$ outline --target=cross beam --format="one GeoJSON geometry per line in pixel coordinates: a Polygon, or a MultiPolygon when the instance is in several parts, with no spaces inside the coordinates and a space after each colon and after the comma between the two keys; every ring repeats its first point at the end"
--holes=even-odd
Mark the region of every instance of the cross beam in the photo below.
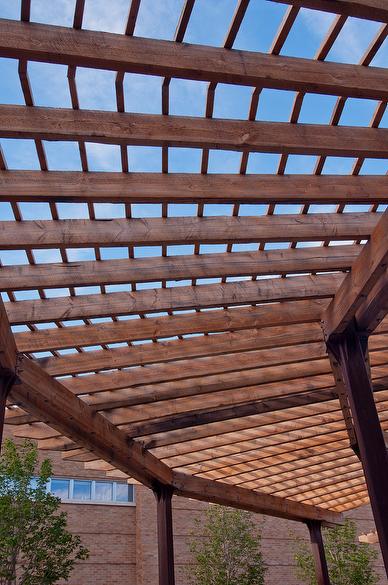
{"type": "Polygon", "coordinates": [[[12,387],[12,400],[32,414],[75,442],[149,487],[166,486],[183,496],[208,501],[295,520],[317,519],[329,522],[341,522],[342,515],[335,512],[269,495],[198,478],[176,473],[110,422],[102,415],[93,411],[87,404],[76,396],[62,384],[50,376],[39,366],[27,357],[17,354],[14,339],[6,315],[3,303],[0,301],[0,352],[1,366],[10,369],[20,382],[12,387]]]}

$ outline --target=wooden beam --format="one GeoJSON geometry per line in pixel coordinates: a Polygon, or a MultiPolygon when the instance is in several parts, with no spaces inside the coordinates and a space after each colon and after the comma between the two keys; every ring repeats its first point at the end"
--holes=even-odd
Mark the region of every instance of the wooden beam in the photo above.
{"type": "Polygon", "coordinates": [[[145,282],[153,282],[165,280],[178,280],[235,276],[256,276],[344,270],[348,270],[362,249],[361,245],[334,246],[284,249],[267,251],[261,250],[254,252],[239,252],[220,254],[208,254],[94,261],[4,266],[0,268],[0,289],[6,291],[29,290],[39,288],[60,288],[74,286],[102,285],[145,282]]]}
{"type": "Polygon", "coordinates": [[[9,20],[0,20],[0,56],[93,68],[189,79],[219,83],[226,83],[338,95],[376,99],[388,99],[387,73],[383,69],[331,63],[259,53],[132,37],[116,34],[74,29],[34,23],[25,23],[9,20]]]}
{"type": "Polygon", "coordinates": [[[380,213],[354,213],[338,214],[266,215],[258,217],[190,217],[143,219],[81,220],[6,221],[0,222],[0,249],[45,248],[111,246],[181,244],[200,242],[205,244],[224,243],[274,242],[297,241],[345,240],[369,238],[381,215],[380,213]]]}
{"type": "Polygon", "coordinates": [[[5,303],[9,320],[13,325],[28,322],[41,322],[131,314],[146,313],[182,309],[197,309],[220,306],[231,306],[235,305],[315,298],[324,298],[333,296],[343,279],[343,275],[334,273],[329,275],[291,277],[284,279],[267,279],[234,283],[181,287],[153,289],[133,292],[121,292],[99,295],[97,294],[39,300],[12,302],[5,303]]]}
{"type": "Polygon", "coordinates": [[[311,518],[328,522],[337,523],[342,523],[342,516],[335,512],[321,508],[316,508],[299,503],[269,495],[226,484],[222,482],[216,482],[197,477],[187,475],[174,471],[172,483],[176,495],[187,497],[199,500],[261,513],[294,520],[307,519],[311,518]]]}
{"type": "MultiPolygon", "coordinates": [[[[385,301],[387,305],[388,290],[386,286],[386,273],[388,262],[388,210],[382,215],[371,236],[370,240],[364,247],[361,253],[355,261],[350,272],[343,281],[334,298],[323,315],[322,321],[326,339],[330,340],[332,336],[343,333],[355,316],[357,312],[365,308],[365,299],[369,294],[374,286],[380,286],[379,303],[382,309],[385,301]],[[382,279],[382,284],[378,285],[380,279],[382,279]]],[[[372,304],[374,316],[367,310],[370,318],[365,318],[366,312],[362,320],[365,330],[369,327],[368,319],[370,319],[377,325],[375,317],[378,312],[380,319],[385,315],[379,313],[379,306],[372,304]]],[[[369,298],[367,304],[370,305],[373,300],[369,298]]]]}
{"type": "Polygon", "coordinates": [[[129,439],[126,434],[118,429],[100,414],[93,413],[86,403],[79,399],[59,382],[52,378],[31,360],[25,357],[20,357],[18,366],[17,374],[21,384],[14,386],[12,390],[12,398],[30,413],[44,421],[62,434],[91,451],[101,458],[110,462],[116,467],[150,487],[157,481],[167,484],[171,482],[171,472],[168,467],[142,448],[139,444],[129,439]]]}
{"type": "MultiPolygon", "coordinates": [[[[175,414],[165,415],[161,417],[121,425],[131,437],[142,437],[156,433],[164,432],[234,419],[264,413],[332,400],[337,398],[337,393],[335,387],[330,387],[329,376],[325,377],[316,376],[316,379],[310,378],[305,386],[301,379],[290,380],[282,383],[276,382],[265,384],[260,387],[243,388],[239,391],[251,391],[252,401],[248,398],[243,402],[245,396],[241,396],[240,405],[236,396],[235,404],[215,407],[211,410],[204,408],[175,414]]],[[[374,381],[374,391],[386,390],[388,386],[387,377],[374,381]]]]}
{"type": "Polygon", "coordinates": [[[362,464],[367,485],[385,567],[388,578],[388,501],[386,495],[388,491],[388,456],[381,425],[374,400],[372,384],[366,358],[367,345],[361,335],[352,328],[348,328],[345,334],[329,342],[329,347],[338,360],[344,385],[349,403],[360,453],[360,459],[362,464]]]}
{"type": "Polygon", "coordinates": [[[154,493],[156,498],[157,512],[157,527],[159,574],[159,585],[175,585],[174,555],[173,534],[172,504],[173,488],[170,486],[157,485],[154,489],[154,493]]]}
{"type": "Polygon", "coordinates": [[[12,371],[15,371],[17,358],[17,350],[15,340],[11,330],[3,301],[0,298],[0,368],[12,371]]]}
{"type": "MultiPolygon", "coordinates": [[[[155,115],[36,107],[0,105],[0,136],[4,138],[21,138],[54,141],[83,141],[106,144],[160,146],[219,149],[252,152],[266,152],[286,154],[303,154],[333,156],[386,158],[388,154],[388,129],[359,127],[320,125],[294,124],[279,122],[264,122],[155,115]]],[[[380,92],[379,100],[384,96],[380,92]]],[[[364,72],[370,68],[363,67],[364,72]]]]}
{"type": "MultiPolygon", "coordinates": [[[[223,371],[234,370],[230,360],[235,360],[235,370],[249,368],[256,364],[268,362],[272,357],[280,363],[290,355],[296,356],[289,361],[295,361],[305,352],[301,359],[305,359],[307,354],[312,359],[327,356],[322,334],[316,327],[310,328],[304,324],[287,327],[273,328],[260,331],[255,330],[174,340],[164,342],[140,344],[135,346],[115,348],[101,352],[101,350],[84,352],[70,355],[37,359],[38,363],[51,375],[55,376],[102,370],[151,364],[156,368],[158,364],[172,363],[172,367],[185,368],[184,377],[200,375],[205,370],[223,371]]],[[[388,336],[382,336],[388,340],[388,336]]]]}
{"type": "Polygon", "coordinates": [[[302,0],[273,0],[271,1],[290,4],[296,7],[314,9],[331,13],[339,14],[344,16],[360,18],[386,23],[388,23],[388,9],[385,0],[302,0]]]}
{"type": "Polygon", "coordinates": [[[3,302],[0,297],[0,450],[1,450],[3,431],[5,416],[7,399],[10,391],[13,385],[16,381],[16,373],[17,354],[16,345],[9,324],[3,302]]]}
{"type": "MultiPolygon", "coordinates": [[[[22,332],[14,334],[18,349],[22,353],[45,351],[52,349],[63,349],[78,346],[83,346],[131,341],[137,341],[189,334],[219,332],[230,330],[245,330],[278,326],[286,326],[301,323],[311,324],[320,320],[322,313],[329,301],[318,299],[310,300],[286,301],[273,307],[266,306],[243,307],[181,315],[178,314],[164,317],[153,317],[95,324],[86,326],[76,326],[53,329],[43,329],[30,332],[22,332]]],[[[314,328],[317,336],[322,333],[315,324],[310,327],[314,328]]]]}
{"type": "Polygon", "coordinates": [[[152,173],[85,172],[37,171],[0,171],[0,201],[63,201],[150,203],[168,202],[193,203],[277,203],[384,203],[388,196],[388,188],[386,178],[380,175],[282,175],[254,174],[250,175],[228,174],[170,173],[166,174],[152,173]]]}
{"type": "Polygon", "coordinates": [[[330,585],[330,581],[324,547],[321,529],[321,522],[315,520],[311,521],[307,521],[307,525],[309,530],[315,568],[316,577],[318,585],[330,585]]]}
{"type": "MultiPolygon", "coordinates": [[[[212,410],[205,411],[205,409],[195,412],[166,416],[152,420],[127,424],[121,426],[129,436],[136,437],[144,437],[148,435],[207,424],[217,422],[225,421],[238,418],[308,405],[335,399],[336,395],[334,387],[305,392],[297,394],[279,396],[274,398],[264,397],[260,400],[258,396],[255,400],[238,405],[227,406],[212,410]]],[[[273,386],[275,390],[275,384],[273,386]]]]}
{"type": "Polygon", "coordinates": [[[357,325],[360,331],[364,331],[369,334],[373,332],[388,312],[388,268],[380,278],[364,300],[356,313],[356,319],[357,325]]]}
{"type": "MultiPolygon", "coordinates": [[[[326,353],[320,343],[320,332],[318,326],[311,331],[302,327],[295,326],[294,336],[285,328],[265,329],[252,336],[247,335],[247,342],[253,346],[249,352],[242,350],[237,354],[238,346],[243,347],[241,337],[223,335],[218,346],[216,336],[211,336],[211,343],[207,346],[207,337],[191,341],[206,341],[207,356],[200,358],[200,344],[180,341],[169,342],[160,348],[154,344],[147,344],[138,354],[135,347],[132,359],[130,349],[126,360],[109,363],[112,368],[131,366],[131,362],[144,361],[134,365],[147,365],[148,359],[156,359],[146,368],[106,372],[67,379],[62,382],[76,394],[101,394],[97,402],[105,402],[109,397],[131,405],[144,401],[147,402],[192,394],[196,392],[203,392],[231,388],[235,382],[251,385],[258,382],[256,376],[250,377],[248,370],[253,374],[259,368],[276,364],[293,363],[297,374],[303,373],[303,365],[297,366],[297,362],[306,362],[326,358],[326,353]],[[175,386],[170,384],[158,388],[155,384],[167,382],[178,382],[175,386]],[[226,372],[231,372],[228,376],[208,378],[210,375],[217,376],[226,372]],[[237,374],[247,369],[246,378],[237,374]],[[119,393],[119,388],[127,391],[119,393]],[[183,353],[179,354],[180,346],[183,353]],[[188,352],[193,354],[190,359],[188,352]]],[[[63,375],[97,369],[105,366],[98,364],[98,358],[103,362],[105,352],[94,352],[95,360],[78,366],[73,363],[67,367],[59,357],[58,367],[55,360],[42,358],[39,362],[52,375],[63,375]]],[[[384,365],[386,358],[387,335],[373,336],[372,343],[373,351],[371,355],[374,366],[384,365]]],[[[307,363],[307,375],[330,372],[329,360],[320,363],[307,363]]],[[[285,368],[275,370],[275,375],[282,376],[278,380],[295,374],[294,370],[285,368]]],[[[87,358],[90,352],[83,354],[87,358]]]]}

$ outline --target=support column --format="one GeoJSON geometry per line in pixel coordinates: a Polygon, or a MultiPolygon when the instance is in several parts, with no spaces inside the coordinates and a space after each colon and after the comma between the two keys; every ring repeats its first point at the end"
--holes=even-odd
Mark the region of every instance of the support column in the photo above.
{"type": "Polygon", "coordinates": [[[319,521],[312,520],[307,522],[307,525],[309,530],[312,549],[315,565],[316,576],[318,585],[330,585],[330,581],[329,577],[321,530],[321,522],[319,521]]]}
{"type": "Polygon", "coordinates": [[[358,333],[353,327],[334,341],[329,343],[329,350],[332,350],[339,362],[340,369],[347,393],[365,477],[385,567],[388,577],[388,455],[373,395],[373,389],[367,364],[366,338],[358,333]]]}
{"type": "Polygon", "coordinates": [[[172,514],[172,502],[173,489],[172,487],[159,484],[154,491],[157,503],[157,519],[158,541],[159,577],[159,585],[175,585],[174,564],[173,537],[172,514]]]}
{"type": "Polygon", "coordinates": [[[0,368],[0,452],[1,450],[2,441],[5,413],[6,403],[8,395],[12,386],[15,381],[16,376],[12,371],[5,368],[0,368]]]}

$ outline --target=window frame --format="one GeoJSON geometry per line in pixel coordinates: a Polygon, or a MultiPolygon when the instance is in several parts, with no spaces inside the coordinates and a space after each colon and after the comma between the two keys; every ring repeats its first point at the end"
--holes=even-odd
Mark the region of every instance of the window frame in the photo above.
{"type": "Polygon", "coordinates": [[[136,506],[135,486],[122,481],[113,480],[80,478],[76,477],[73,478],[61,476],[52,476],[47,483],[47,491],[52,494],[51,485],[52,480],[58,480],[69,481],[69,497],[65,499],[60,498],[62,504],[75,504],[121,506],[136,506]],[[91,483],[91,495],[90,499],[78,499],[73,497],[74,491],[74,481],[87,481],[91,483]],[[96,482],[102,482],[111,484],[112,488],[112,500],[100,500],[95,498],[96,490],[96,482]],[[123,485],[127,485],[129,493],[129,498],[131,495],[129,489],[132,488],[132,499],[127,501],[116,500],[117,494],[117,484],[123,485]]]}

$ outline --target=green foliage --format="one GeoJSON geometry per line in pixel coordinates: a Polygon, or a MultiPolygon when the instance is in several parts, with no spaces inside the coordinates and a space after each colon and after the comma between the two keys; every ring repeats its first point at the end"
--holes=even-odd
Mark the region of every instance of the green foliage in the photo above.
{"type": "Polygon", "coordinates": [[[260,549],[261,539],[260,532],[253,522],[252,515],[247,512],[215,505],[208,507],[206,514],[205,526],[202,530],[198,520],[197,529],[192,538],[191,547],[195,563],[191,570],[190,578],[192,583],[196,585],[264,585],[265,567],[260,549]]]}
{"type": "MultiPolygon", "coordinates": [[[[357,532],[355,523],[347,519],[343,526],[323,530],[325,550],[331,582],[336,585],[374,585],[378,582],[378,578],[373,568],[373,562],[377,556],[377,552],[368,544],[356,542],[357,532]]],[[[295,558],[298,577],[305,583],[309,585],[317,585],[313,557],[309,545],[304,541],[297,539],[297,544],[295,552],[295,558]]]]}
{"type": "Polygon", "coordinates": [[[37,449],[29,440],[19,447],[9,439],[3,443],[3,451],[0,461],[0,585],[50,585],[68,577],[76,561],[87,558],[88,552],[81,544],[79,537],[71,534],[67,529],[67,515],[59,512],[60,500],[46,491],[46,485],[52,471],[50,461],[45,460],[36,474],[38,454],[37,449]],[[37,476],[36,482],[32,479],[37,476]]]}

